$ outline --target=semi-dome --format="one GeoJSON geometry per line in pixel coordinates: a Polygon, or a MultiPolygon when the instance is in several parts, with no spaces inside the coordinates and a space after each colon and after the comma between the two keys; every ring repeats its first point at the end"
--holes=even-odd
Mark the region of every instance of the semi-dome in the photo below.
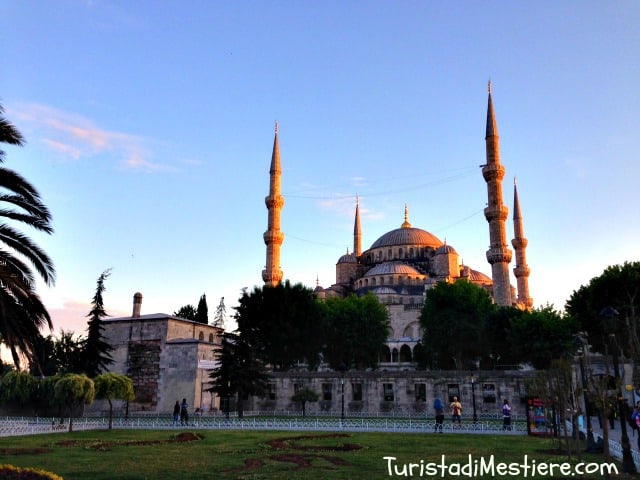
{"type": "Polygon", "coordinates": [[[347,254],[341,256],[338,261],[337,263],[339,264],[344,263],[357,263],[357,259],[355,255],[356,254],[350,253],[352,254],[347,253],[347,254]]]}
{"type": "Polygon", "coordinates": [[[364,275],[365,277],[370,276],[378,275],[401,274],[418,275],[422,275],[420,272],[410,265],[399,262],[386,262],[375,266],[367,271],[364,275]]]}
{"type": "Polygon", "coordinates": [[[452,246],[445,243],[445,244],[437,248],[436,252],[435,253],[436,255],[443,254],[447,254],[452,253],[457,254],[456,250],[452,247],[452,246]]]}
{"type": "Polygon", "coordinates": [[[373,293],[377,295],[382,295],[397,294],[397,292],[393,289],[389,287],[379,287],[375,289],[374,288],[373,293]]]}
{"type": "Polygon", "coordinates": [[[492,278],[476,270],[470,269],[470,280],[475,283],[479,283],[490,284],[492,283],[492,278]]]}
{"type": "Polygon", "coordinates": [[[388,232],[380,237],[372,244],[371,249],[392,246],[403,245],[420,246],[437,248],[444,244],[436,236],[422,229],[411,227],[402,227],[388,232]]]}

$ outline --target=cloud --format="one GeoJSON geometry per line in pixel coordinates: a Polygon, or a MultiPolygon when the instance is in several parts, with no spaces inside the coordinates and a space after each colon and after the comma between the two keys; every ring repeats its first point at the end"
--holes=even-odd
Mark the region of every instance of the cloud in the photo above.
{"type": "Polygon", "coordinates": [[[140,171],[147,173],[175,171],[176,167],[152,161],[152,141],[143,137],[126,133],[104,129],[85,117],[44,105],[30,103],[11,110],[12,115],[35,131],[45,147],[55,152],[60,156],[75,161],[90,158],[94,158],[104,154],[109,154],[118,158],[122,167],[129,170],[140,171]]]}

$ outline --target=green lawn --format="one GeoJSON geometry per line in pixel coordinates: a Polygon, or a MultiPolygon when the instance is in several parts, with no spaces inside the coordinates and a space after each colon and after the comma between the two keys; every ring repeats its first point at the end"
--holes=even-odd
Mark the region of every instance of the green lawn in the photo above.
{"type": "MultiPolygon", "coordinates": [[[[338,434],[327,432],[220,431],[216,430],[152,431],[108,430],[0,438],[0,464],[7,463],[22,467],[38,468],[58,474],[66,480],[77,480],[208,479],[367,479],[390,478],[388,470],[390,461],[383,457],[395,457],[400,474],[405,463],[414,463],[413,478],[420,477],[420,467],[432,462],[440,463],[442,455],[446,455],[446,464],[467,464],[470,453],[479,463],[481,456],[486,463],[494,455],[494,463],[522,463],[525,455],[537,464],[566,462],[566,457],[552,453],[552,440],[511,435],[369,433],[338,434]],[[176,441],[181,433],[202,438],[187,442],[176,441]]],[[[469,478],[463,471],[457,475],[430,476],[423,472],[422,478],[469,478]]],[[[604,463],[602,455],[584,455],[582,461],[604,463]]],[[[496,475],[496,478],[523,478],[522,471],[520,475],[496,475]]],[[[584,478],[602,478],[598,473],[584,478]]],[[[559,470],[552,478],[563,478],[559,470]]],[[[537,475],[533,478],[551,478],[537,475]]]]}

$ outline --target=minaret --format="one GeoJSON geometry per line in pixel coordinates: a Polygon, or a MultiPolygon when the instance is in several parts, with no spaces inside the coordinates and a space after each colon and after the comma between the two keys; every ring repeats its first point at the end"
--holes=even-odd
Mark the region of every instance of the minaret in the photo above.
{"type": "Polygon", "coordinates": [[[353,252],[356,258],[360,257],[362,253],[361,247],[362,241],[362,237],[360,217],[359,208],[359,200],[356,196],[356,206],[354,228],[354,245],[353,252]]]}
{"type": "Polygon", "coordinates": [[[505,172],[504,168],[500,161],[498,129],[492,102],[491,89],[491,81],[488,85],[488,104],[486,130],[486,162],[481,171],[487,184],[488,194],[488,204],[484,211],[485,217],[489,223],[490,247],[486,254],[487,259],[492,268],[493,294],[495,303],[502,306],[511,306],[513,302],[510,285],[509,266],[512,256],[512,252],[508,246],[506,232],[506,220],[508,216],[508,208],[503,204],[502,183],[505,172]]]}
{"type": "Polygon", "coordinates": [[[515,267],[513,271],[517,281],[517,304],[528,310],[533,307],[533,300],[529,295],[528,278],[530,274],[530,269],[527,264],[526,257],[526,249],[528,241],[524,234],[524,227],[517,190],[516,182],[514,177],[514,201],[513,206],[514,238],[511,243],[515,251],[515,267]]]}
{"type": "Polygon", "coordinates": [[[265,285],[272,286],[276,286],[281,282],[283,275],[280,265],[280,248],[284,239],[284,235],[280,228],[280,214],[284,204],[284,197],[280,195],[281,187],[281,168],[278,137],[278,125],[276,121],[275,128],[275,132],[272,156],[270,168],[270,185],[269,194],[265,199],[265,203],[268,210],[268,230],[263,234],[264,241],[267,247],[266,260],[266,266],[262,273],[262,277],[265,285]]]}

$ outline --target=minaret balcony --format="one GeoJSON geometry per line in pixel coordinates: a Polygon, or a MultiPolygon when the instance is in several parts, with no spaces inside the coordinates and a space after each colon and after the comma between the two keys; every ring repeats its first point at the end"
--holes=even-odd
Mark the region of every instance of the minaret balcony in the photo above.
{"type": "Polygon", "coordinates": [[[517,238],[513,238],[511,242],[513,247],[516,249],[522,249],[526,247],[527,247],[528,243],[528,239],[527,239],[523,237],[519,237],[517,238]]]}
{"type": "Polygon", "coordinates": [[[285,200],[283,196],[279,195],[270,195],[265,198],[265,202],[266,206],[269,210],[275,208],[280,209],[284,206],[285,200]]]}
{"type": "Polygon", "coordinates": [[[484,209],[484,213],[486,220],[490,222],[496,220],[505,221],[508,216],[508,207],[502,205],[495,205],[489,206],[484,209]]]}
{"type": "Polygon", "coordinates": [[[486,182],[488,182],[496,180],[501,181],[504,177],[505,173],[505,169],[503,165],[499,163],[488,163],[483,166],[482,171],[483,176],[486,182]]]}
{"type": "Polygon", "coordinates": [[[529,267],[525,265],[526,266],[516,266],[513,270],[514,274],[516,278],[527,277],[529,277],[530,273],[530,269],[529,267]]]}
{"type": "Polygon", "coordinates": [[[486,252],[486,256],[488,263],[492,265],[498,263],[510,263],[512,258],[512,251],[505,246],[503,247],[495,247],[491,248],[486,252]]]}
{"type": "Polygon", "coordinates": [[[268,230],[263,234],[263,238],[266,245],[281,245],[284,240],[284,233],[281,231],[276,231],[268,230]]]}

